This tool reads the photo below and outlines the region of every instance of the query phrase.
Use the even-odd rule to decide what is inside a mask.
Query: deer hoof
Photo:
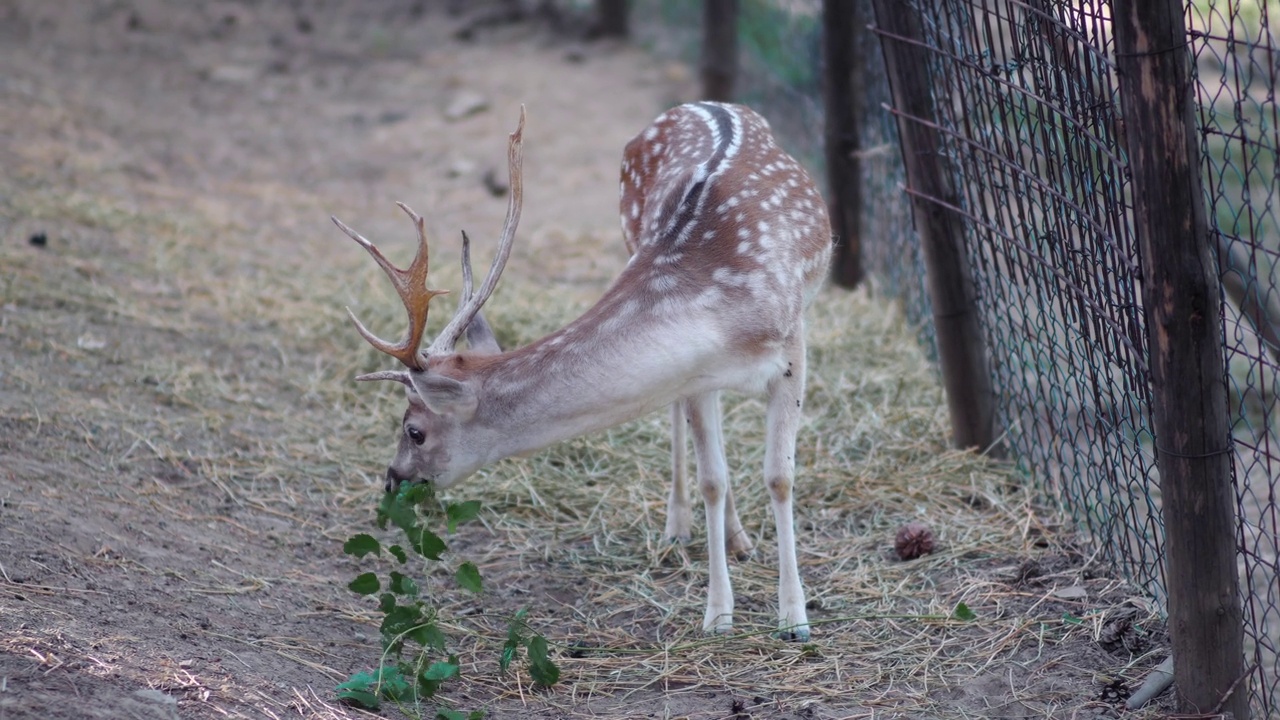
[[[801,625],[782,627],[779,629],[776,636],[783,641],[792,642],[805,642],[809,641],[811,635],[809,625]]]
[[[754,555],[754,547],[751,541],[745,532],[741,532],[726,538],[726,552],[740,562],[748,560]]]

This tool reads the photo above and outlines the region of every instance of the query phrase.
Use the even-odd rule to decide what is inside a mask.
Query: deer
[[[669,407],[672,431],[672,468],[664,537],[683,544],[691,540],[693,517],[686,467],[686,428],[692,437],[697,483],[705,508],[709,577],[703,631],[730,633],[735,609],[727,557],[747,558],[754,548],[734,505],[722,435],[721,391],[765,394],[767,431],[763,474],[775,521],[779,557],[778,636],[786,640],[808,640],[810,631],[796,554],[793,503],[797,435],[802,416],[806,378],[805,312],[824,283],[833,242],[825,204],[812,178],[798,162],[779,147],[765,118],[743,105],[698,102],[667,109],[625,146],[620,175],[620,216],[629,261],[596,304],[560,330],[519,348],[503,352],[481,311],[507,263],[522,208],[524,107],[508,146],[509,188],[507,214],[490,270],[474,293],[468,236],[462,238],[462,293],[456,312],[425,351],[420,351],[431,299],[445,291],[427,289],[428,243],[423,218],[399,202],[417,230],[418,248],[409,268],[401,270],[386,259],[375,245],[334,217],[333,223],[368,252],[389,278],[405,306],[410,326],[398,344],[379,339],[347,308],[356,329],[374,348],[398,360],[405,368],[360,375],[358,381],[394,381],[405,385],[407,401],[395,457],[384,474],[388,493],[406,482],[427,482],[443,489],[504,458],[527,455],[562,441],[600,431]],[[467,350],[456,348],[465,334]]]

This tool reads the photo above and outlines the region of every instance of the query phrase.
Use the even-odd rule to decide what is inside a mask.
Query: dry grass
[[[206,716],[337,718],[359,714],[331,704],[329,689],[351,665],[376,661],[374,608],[344,590],[354,566],[339,554],[342,539],[367,529],[401,409],[400,388],[357,386],[350,378],[387,364],[351,330],[342,308],[349,303],[374,331],[395,333],[404,320],[383,279],[362,252],[324,224],[330,198],[225,182],[209,191],[160,182],[129,181],[105,139],[101,157],[30,147],[0,149],[17,157],[0,186],[0,214],[13,238],[56,225],[60,245],[45,253],[20,244],[0,246],[0,351],[13,362],[3,368],[3,444],[10,477],[58,478],[38,495],[6,499],[32,518],[72,515],[83,500],[124,513],[159,538],[191,539],[218,552],[218,561],[170,569],[170,558],[133,552],[139,536],[109,522],[88,551],[58,537],[51,552],[69,567],[67,586],[26,584],[27,604],[0,602],[0,621],[24,631],[5,635],[0,647],[52,671],[73,660],[79,671],[169,689]],[[451,589],[438,569],[427,571],[467,677],[450,695],[462,706],[491,705],[495,717],[726,717],[732,708],[711,705],[730,695],[748,717],[1085,717],[1108,708],[1095,701],[1109,674],[1132,682],[1160,657],[1104,653],[1098,643],[1120,620],[1149,632],[1146,646],[1159,646],[1158,622],[1145,602],[1081,558],[1071,531],[1007,467],[949,448],[942,392],[900,313],[877,298],[831,290],[810,311],[809,392],[798,452],[797,525],[802,576],[811,602],[812,642],[792,645],[775,640],[776,549],[763,482],[763,405],[755,398],[730,397],[724,417],[739,512],[757,545],[756,558],[732,565],[738,624],[733,636],[705,638],[700,631],[707,561],[701,538],[684,548],[661,540],[670,449],[665,416],[655,416],[490,468],[449,494],[456,499],[482,499],[486,512],[454,539],[454,557],[478,564],[489,589],[478,599]],[[597,297],[624,257],[618,239],[543,226],[529,229],[488,312],[505,346],[526,343],[572,319]],[[106,594],[69,586],[106,569],[179,594],[193,605],[233,597],[258,627],[231,631],[182,625],[183,630],[231,659],[219,670],[155,660],[171,638],[133,637],[94,625]],[[507,614],[526,605],[532,626],[555,644],[562,682],[550,692],[532,690],[521,675],[495,672]],[[911,519],[933,526],[939,552],[905,564],[891,557],[892,534]],[[251,661],[257,654],[283,658],[315,680],[281,689]],[[402,263],[412,236],[387,202],[388,233],[362,228]],[[271,628],[274,607],[287,604],[304,627],[330,627],[331,636]],[[456,247],[435,250],[436,284],[457,288]],[[12,126],[31,128],[48,109],[36,105]],[[319,550],[294,558],[301,537],[316,539]],[[365,633],[358,644],[332,645],[354,627]],[[72,165],[57,182],[41,174],[64,161]],[[962,601],[977,615],[967,623],[951,616]]]
[[[1045,510],[1010,468],[947,447],[946,414],[937,380],[897,311],[863,294],[830,290],[821,296],[810,314],[810,373],[805,425],[800,433],[796,501],[802,571],[813,611],[814,639],[807,644],[784,644],[771,637],[776,593],[776,547],[760,471],[763,461],[763,404],[754,397],[729,397],[725,411],[727,449],[740,511],[757,547],[755,558],[731,568],[739,607],[735,635],[707,639],[699,629],[705,585],[705,550],[699,537],[688,547],[671,546],[661,538],[669,462],[668,422],[662,414],[552,448],[531,459],[506,461],[448,493],[449,498],[484,500],[483,531],[462,532],[457,557],[478,563],[498,601],[450,592],[441,572],[435,586],[458,639],[468,679],[461,696],[570,717],[589,717],[643,700],[649,718],[648,693],[695,696],[702,691],[728,692],[770,705],[822,708],[822,717],[868,717],[887,711],[922,717],[982,715],[962,689],[985,676],[1007,674],[1005,692],[989,698],[991,712],[1020,708],[1021,717],[1056,717],[1064,705],[1087,709],[1109,679],[1077,648],[1094,644],[1119,607],[1128,604],[1139,626],[1159,626],[1151,609],[1119,582],[1094,577],[1059,517]],[[344,409],[343,424],[356,432],[344,452],[374,451],[351,462],[373,474],[389,459],[392,428],[400,408],[399,387],[350,391],[343,379],[381,364],[340,320],[317,335],[349,339],[335,350],[331,407]],[[489,313],[507,345],[526,343],[572,319],[602,287],[600,273],[557,272],[562,283],[547,287],[515,270]],[[533,692],[519,675],[500,677],[493,670],[509,610],[530,605],[532,626],[560,647],[561,685],[555,692]],[[892,557],[892,538],[899,525],[912,519],[932,525],[940,542],[939,553],[906,564]],[[400,322],[394,303],[359,281],[360,315],[380,328]],[[1129,666],[1117,659],[1104,670],[1134,679],[1152,660],[1142,657]],[[966,623],[951,616],[959,602],[974,610],[978,619]],[[1028,582],[1028,567],[1058,567]]]
[[[467,677],[454,699],[556,717],[649,717],[657,696],[674,718],[679,699],[713,691],[742,698],[744,712],[807,712],[820,717],[966,717],[1017,712],[1019,717],[1060,717],[1064,707],[1095,711],[1105,672],[1132,681],[1159,658],[1141,656],[1131,662],[1095,650],[1108,623],[1127,613],[1138,628],[1159,626],[1147,604],[1079,558],[1071,533],[1007,467],[949,448],[943,399],[935,377],[897,311],[866,294],[828,290],[811,309],[809,393],[798,453],[797,521],[801,567],[811,602],[814,637],[808,644],[785,644],[772,638],[777,553],[763,483],[763,406],[757,398],[730,397],[725,412],[727,447],[740,512],[757,545],[756,557],[731,568],[739,607],[736,634],[708,639],[699,630],[705,584],[705,551],[699,538],[685,548],[661,540],[669,457],[666,417],[660,415],[560,445],[529,459],[505,461],[449,493],[454,499],[483,499],[482,523],[455,538],[456,557],[478,563],[489,589],[479,600],[448,588],[443,571],[428,571]],[[129,392],[105,396],[88,416],[111,417],[133,438],[115,462],[157,462],[216,490],[222,502],[281,519],[281,531],[307,533],[338,541],[367,527],[379,473],[389,456],[401,403],[399,387],[355,386],[350,377],[386,364],[350,328],[340,306],[349,301],[372,328],[398,328],[401,312],[353,246],[326,268],[253,268],[272,282],[194,271],[229,259],[182,240],[194,232],[236,233],[236,227],[208,228],[200,220],[128,215],[109,224],[127,250],[121,261],[136,279],[151,277],[210,304],[168,303],[166,291],[120,293],[83,286],[81,268],[57,274],[23,261],[9,265],[8,294],[73,308],[87,304],[146,335],[173,337],[172,353],[151,353],[139,372],[154,397],[146,404]],[[522,275],[517,261],[489,311],[506,345],[525,343],[572,319],[601,291],[612,260],[559,267],[543,258],[539,272],[558,277],[553,285]],[[196,594],[252,593],[274,583],[289,582],[341,617],[374,627],[373,609],[344,594],[339,582],[296,575],[285,563],[273,577],[247,566],[187,579]],[[563,681],[551,692],[534,691],[520,675],[494,671],[508,613],[529,606],[531,625],[557,646]],[[912,519],[930,524],[940,540],[938,553],[904,564],[891,555],[896,527]],[[303,637],[253,643],[339,680],[341,663]],[[191,525],[236,520],[173,505],[174,488],[158,483],[128,499]],[[190,341],[243,344],[261,352],[249,359],[231,345],[232,359],[191,347]],[[284,705],[341,714],[313,692],[297,691]],[[578,257],[612,238],[555,237]],[[449,251],[439,251],[440,285],[456,285]],[[84,210],[87,226],[114,215],[110,207]],[[147,228],[148,252],[124,228]],[[978,616],[967,622],[951,617],[960,602]],[[272,533],[240,526],[245,536],[267,542]],[[242,337],[206,335],[223,322]],[[318,521],[318,509],[333,510],[332,522]],[[368,640],[367,661],[376,661],[376,643]]]

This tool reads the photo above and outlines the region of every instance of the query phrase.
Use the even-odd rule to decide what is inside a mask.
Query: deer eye
[[[417,428],[412,426],[407,426],[405,432],[415,444],[420,445],[425,441],[425,436],[423,432]]]

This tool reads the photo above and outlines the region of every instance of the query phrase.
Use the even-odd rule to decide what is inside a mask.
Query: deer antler
[[[464,299],[455,315],[429,347],[427,355],[453,352],[458,340],[492,293],[509,257],[522,207],[522,138],[525,121],[525,109],[522,104],[517,129],[510,135],[508,156],[509,164],[510,191],[507,214],[499,243],[499,247],[488,274],[477,292]],[[464,234],[464,254],[463,265],[464,279],[470,278],[469,243]]]
[[[411,370],[421,370],[426,367],[422,357],[418,352],[425,329],[431,299],[446,292],[428,289],[426,285],[429,263],[429,254],[424,219],[403,203],[396,203],[415,223],[419,242],[415,257],[407,270],[400,270],[386,259],[376,246],[336,218],[330,218],[342,231],[367,250],[390,279],[405,306],[409,320],[407,336],[398,344],[389,343],[372,334],[347,307],[348,313],[360,334],[378,350],[399,360]],[[390,377],[385,373],[374,373],[379,377],[363,376],[362,379],[399,379],[398,375]]]
[[[391,264],[373,244],[335,217],[330,218],[342,231],[366,249],[388,276],[405,306],[409,319],[408,335],[398,344],[389,343],[372,334],[348,308],[348,313],[361,335],[378,350],[399,360],[411,370],[423,370],[426,366],[424,356],[419,350],[424,332],[431,298],[448,292],[428,289],[426,285],[428,270],[428,247],[423,218],[403,203],[396,203],[414,222],[420,242],[410,268],[402,270]],[[522,207],[522,138],[525,121],[525,110],[522,104],[518,128],[510,135],[508,156],[511,189],[507,214],[497,252],[487,276],[479,291],[473,295],[469,240],[464,233],[462,262],[464,285],[463,299],[458,311],[427,350],[426,355],[451,353],[459,339],[494,289],[508,259]],[[408,375],[400,371],[382,371],[360,376],[356,380],[393,380],[408,384]]]

